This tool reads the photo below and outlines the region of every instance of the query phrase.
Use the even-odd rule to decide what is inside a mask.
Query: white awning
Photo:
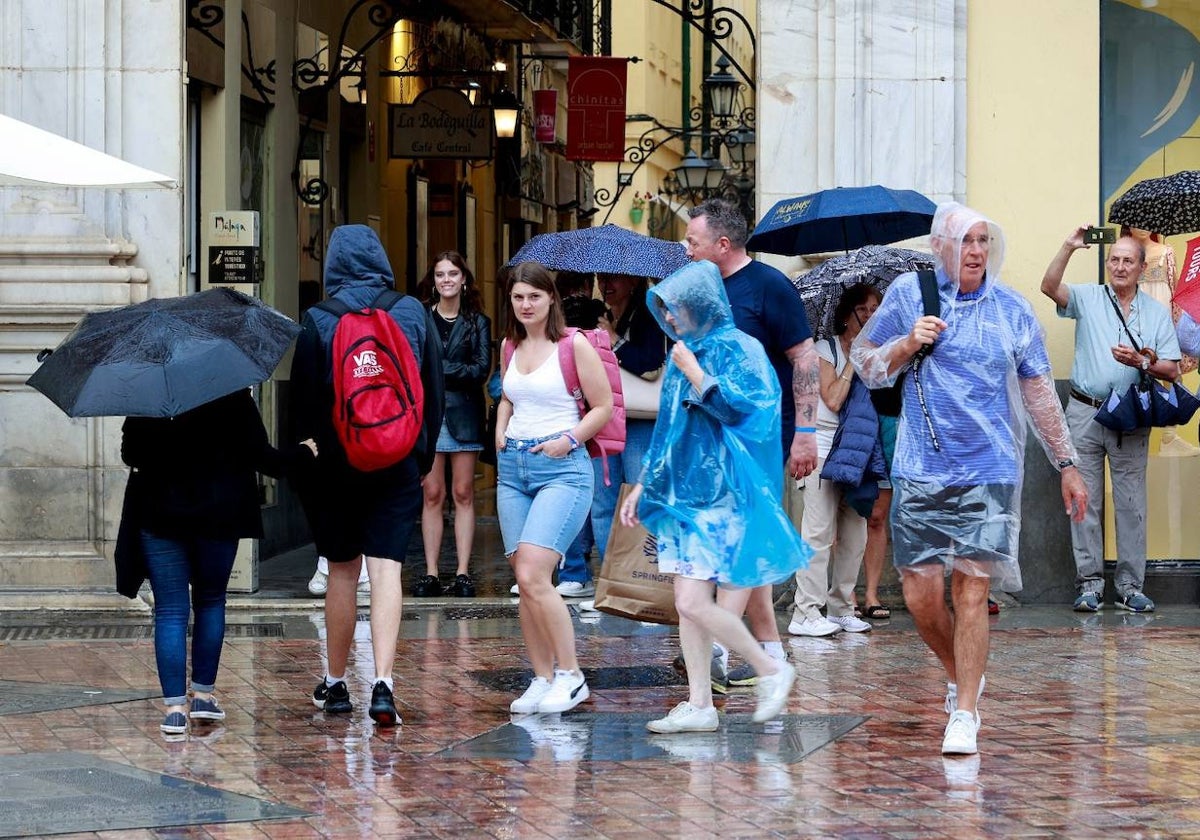
[[[0,185],[132,188],[174,188],[177,182],[171,177],[129,163],[123,160],[10,117],[0,115]]]

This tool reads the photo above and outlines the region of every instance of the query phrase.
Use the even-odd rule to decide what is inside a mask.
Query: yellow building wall
[[[970,0],[968,7],[967,66],[967,203],[992,217],[1006,231],[1007,249],[1003,280],[1027,296],[1045,328],[1055,378],[1068,378],[1073,360],[1074,322],[1056,317],[1053,304],[1039,292],[1042,273],[1067,235],[1077,224],[1105,224],[1100,215],[1100,4],[1089,0],[1010,0],[1004,3]],[[1161,433],[1153,432],[1147,474],[1149,509],[1147,559],[1189,559],[1200,555],[1200,522],[1185,513],[1183,488],[1200,482],[1200,458],[1168,458],[1157,455]],[[1105,215],[1110,202],[1139,180],[1200,166],[1200,124],[1146,161],[1114,195],[1103,197]],[[1104,276],[1099,249],[1073,257],[1064,279],[1070,283],[1095,282]],[[1155,11],[1175,17],[1189,15],[1200,25],[1200,10],[1185,0],[1162,0]],[[1106,558],[1116,558],[1111,496],[1105,493]],[[1187,235],[1169,240],[1182,264]],[[1197,420],[1180,434],[1195,443]],[[1192,373],[1185,382],[1195,390],[1198,377]]]

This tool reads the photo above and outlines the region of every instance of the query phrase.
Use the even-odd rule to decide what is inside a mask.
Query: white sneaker
[[[979,725],[974,715],[966,711],[956,711],[951,715],[945,731],[942,747],[942,755],[972,755],[977,753],[977,733]]]
[[[788,627],[788,632],[793,635],[813,637],[823,637],[832,635],[842,631],[842,626],[819,615],[814,618],[808,618],[800,620],[793,620]]]
[[[307,585],[308,591],[315,596],[325,595],[328,588],[328,575],[318,570],[314,574]]]
[[[715,731],[718,727],[718,714],[715,707],[699,708],[694,706],[687,700],[676,705],[665,717],[647,722],[646,729],[654,733],[666,734],[684,732],[708,732]]]
[[[581,612],[589,612],[596,613],[600,612],[596,608],[594,599],[592,600],[585,600],[581,601],[576,605]]]
[[[570,710],[588,698],[590,694],[586,681],[582,673],[556,669],[553,681],[549,689],[541,699],[537,706],[537,711],[544,714],[549,713],[560,713]]]
[[[867,622],[860,619],[851,614],[846,616],[829,616],[827,621],[837,625],[845,632],[856,633],[868,632],[872,629],[872,625]]]
[[[534,677],[522,696],[510,703],[510,712],[514,714],[531,714],[538,711],[538,705],[550,690],[552,682],[544,677]]]
[[[957,709],[957,685],[953,683],[947,683],[947,694],[945,699],[944,708],[947,714],[953,714]],[[976,699],[976,705],[977,707],[986,686],[986,675],[981,675],[981,677]],[[976,715],[978,720],[978,711]]]
[[[514,596],[519,596],[519,585],[515,583],[509,589],[510,594]]]
[[[779,671],[773,674],[759,676],[756,686],[758,701],[756,709],[752,716],[752,721],[756,723],[766,722],[778,716],[785,708],[790,691],[796,678],[796,671],[790,663],[781,662]]]
[[[557,592],[565,598],[584,598],[593,596],[595,592],[595,588],[594,583],[590,582],[585,583],[577,581],[562,581],[555,587]]]

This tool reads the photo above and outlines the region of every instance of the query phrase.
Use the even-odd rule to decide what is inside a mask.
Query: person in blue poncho
[[[767,655],[739,619],[753,587],[780,582],[805,565],[810,554],[782,508],[782,481],[778,474],[778,437],[780,425],[780,389],[761,344],[734,326],[733,315],[718,268],[704,260],[681,268],[647,293],[648,306],[675,345],[669,356],[657,422],[644,460],[641,478],[620,508],[621,522],[632,527],[640,520],[657,537],[659,570],[675,575],[675,599],[680,618],[680,641],[689,677],[689,697],[664,718],[650,721],[646,727],[654,733],[713,731],[718,725],[708,668],[713,639],[741,654],[758,673],[756,723],[772,719],[782,711],[795,678],[794,668]],[[726,610],[714,601],[716,586],[737,587],[737,596]]]

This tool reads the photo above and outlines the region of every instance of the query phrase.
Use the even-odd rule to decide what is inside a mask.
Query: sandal
[[[863,617],[875,620],[889,619],[891,616],[891,609],[881,604],[868,605],[863,612]]]

